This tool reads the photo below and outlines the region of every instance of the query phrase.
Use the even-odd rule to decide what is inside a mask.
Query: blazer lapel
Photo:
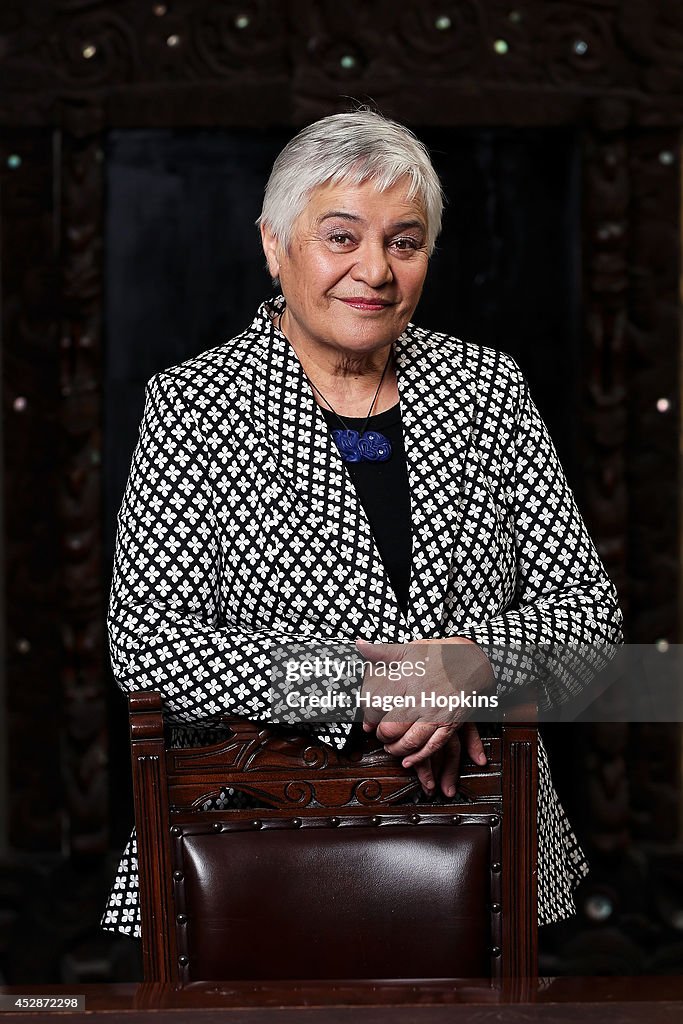
[[[259,419],[263,422],[267,444],[276,454],[279,469],[292,485],[314,519],[327,528],[345,569],[346,585],[355,591],[354,598],[367,612],[367,626],[363,633],[368,639],[391,641],[405,638],[405,622],[373,538],[368,519],[349,474],[329,434],[329,429],[315,400],[298,358],[282,333],[274,325],[266,309],[261,326],[265,343],[262,356],[255,365],[254,400],[261,404]]]
[[[466,529],[465,500],[473,469],[469,456],[472,427],[476,409],[476,387],[473,377],[437,349],[438,338],[410,325],[395,345],[398,386],[401,404],[411,500],[412,558],[408,616],[403,617],[377,548],[365,513],[296,356],[283,334],[276,329],[264,304],[251,330],[261,343],[254,353],[251,394],[237,401],[263,429],[268,446],[276,457],[278,468],[294,488],[318,526],[326,526],[348,574],[347,583],[367,611],[365,637],[379,641],[403,642],[418,636],[441,636],[453,553],[458,536]]]
[[[470,454],[473,424],[476,411],[476,388],[474,378],[461,367],[453,365],[452,357],[437,350],[438,338],[411,326],[396,342],[397,375],[403,417],[405,445],[411,495],[413,542],[408,624],[412,636],[434,637],[441,635],[446,611],[445,605],[454,551],[458,537],[466,527],[466,501],[473,470]]]

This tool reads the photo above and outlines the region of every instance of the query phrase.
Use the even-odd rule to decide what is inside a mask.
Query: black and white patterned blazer
[[[410,325],[394,345],[411,499],[413,545],[408,614],[403,616],[372,537],[368,521],[295,354],[268,314],[283,301],[263,305],[249,328],[232,340],[153,377],[148,385],[144,417],[118,522],[117,546],[108,622],[114,674],[123,689],[159,689],[172,716],[188,722],[225,712],[267,718],[272,647],[297,639],[341,643],[353,654],[355,637],[386,643],[460,635],[483,644],[620,642],[621,618],[616,596],[578,512],[549,437],[516,364],[503,353]],[[539,745],[539,922],[554,920],[574,912],[571,891],[588,868],[550,783],[545,752]],[[123,897],[105,914],[104,926],[138,934],[137,909],[122,922]],[[127,897],[135,887],[134,846],[129,846],[117,882]]]

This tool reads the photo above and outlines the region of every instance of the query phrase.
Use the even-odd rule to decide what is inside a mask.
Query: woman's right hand
[[[473,722],[467,720],[458,731],[453,733],[439,750],[424,761],[418,762],[415,766],[416,773],[425,795],[430,796],[434,795],[438,786],[446,797],[451,798],[455,796],[460,772],[461,755],[463,746],[474,763],[483,766],[486,762],[486,757],[477,725]]]

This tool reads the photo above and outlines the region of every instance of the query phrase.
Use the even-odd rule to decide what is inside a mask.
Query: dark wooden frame
[[[464,757],[458,790],[470,800],[467,804],[413,805],[409,798],[420,787],[412,770],[406,769],[375,740],[348,757],[296,734],[284,736],[242,719],[225,719],[230,738],[208,747],[171,749],[166,744],[160,694],[140,691],[129,695],[129,709],[142,920],[142,935],[145,981],[189,982],[189,954],[185,943],[183,878],[173,854],[184,833],[251,828],[326,826],[413,824],[414,828],[436,824],[460,828],[484,824],[491,829],[491,979],[536,977],[537,973],[537,734],[535,725],[516,721],[503,724],[500,736],[482,734],[488,764],[482,769]],[[206,801],[229,786],[269,803],[268,809],[201,811]]]
[[[631,640],[677,639],[679,623],[679,136],[683,120],[683,74],[678,46],[683,20],[681,6],[624,0],[415,2],[310,0],[142,3],[132,0],[6,0],[0,14],[0,282],[3,344],[9,840],[14,851],[103,853],[108,849],[106,663],[101,508],[103,289],[103,185],[106,132],[113,128],[299,125],[347,105],[349,96],[375,101],[385,112],[414,125],[566,126],[578,131],[582,149],[584,302],[581,382],[582,508],[627,611]],[[596,756],[587,782],[584,829],[599,838],[600,848],[622,848],[631,822],[627,795],[613,815],[614,748],[588,736]],[[672,814],[641,816],[642,832],[665,839]],[[680,730],[671,729],[655,741],[665,745],[669,764],[680,764]],[[647,781],[640,803],[661,806],[662,782]],[[619,740],[623,776],[629,737]]]

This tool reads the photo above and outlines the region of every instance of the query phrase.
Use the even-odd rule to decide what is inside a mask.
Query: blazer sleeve
[[[476,642],[486,650],[500,680],[504,663],[519,665],[520,651],[543,663],[544,690],[548,688],[548,679],[555,675],[554,693],[545,693],[550,703],[560,703],[580,689],[591,670],[591,657],[579,657],[578,662],[568,653],[577,647],[603,652],[623,642],[622,617],[616,591],[603,566],[578,509],[546,427],[530,395],[528,385],[515,363],[510,360],[517,382],[517,414],[508,488],[515,541],[516,563],[515,598],[507,609],[486,621],[468,624],[459,634]],[[597,665],[603,665],[603,655],[597,654]],[[518,653],[511,658],[512,648]]]
[[[169,397],[174,382],[159,374],[148,382],[143,421],[117,523],[117,539],[108,617],[111,660],[116,681],[123,690],[159,690],[172,719],[187,723],[228,713],[264,720],[271,717],[276,652],[311,651],[339,658],[360,658],[350,638],[320,637],[279,631],[247,630],[220,620],[221,586],[219,540],[208,451],[194,418],[179,394]],[[345,735],[348,730],[342,725],[330,732]],[[338,686],[359,682],[351,677]]]

